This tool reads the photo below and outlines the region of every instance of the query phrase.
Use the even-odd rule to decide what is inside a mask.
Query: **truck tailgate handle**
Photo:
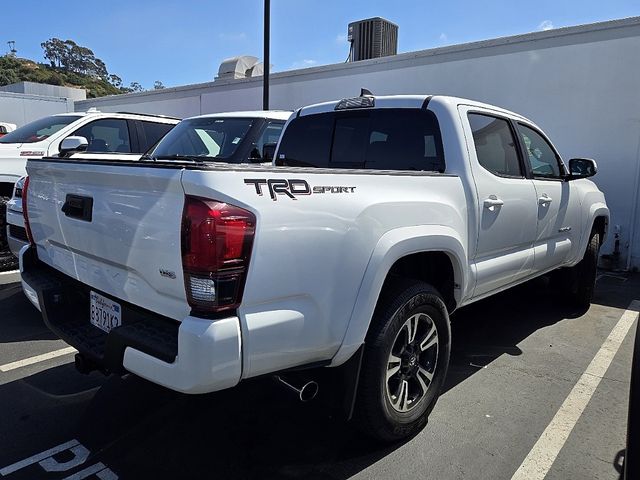
[[[92,214],[93,198],[79,195],[67,194],[66,196],[66,200],[61,209],[65,216],[89,222],[92,222]]]

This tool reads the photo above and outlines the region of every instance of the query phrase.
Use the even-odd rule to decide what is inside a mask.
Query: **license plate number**
[[[90,322],[94,325],[107,333],[111,331],[112,329],[121,325],[121,308],[119,304],[93,291],[90,291]]]

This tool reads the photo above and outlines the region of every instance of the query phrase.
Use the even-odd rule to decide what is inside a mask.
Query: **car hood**
[[[5,156],[20,151],[20,147],[24,144],[20,143],[10,143],[6,144],[4,143],[0,143],[0,156]]]

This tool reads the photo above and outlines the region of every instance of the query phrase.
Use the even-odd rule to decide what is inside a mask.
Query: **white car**
[[[40,309],[49,328],[79,350],[77,365],[84,371],[97,368],[114,373],[130,372],[177,391],[202,394],[231,387],[246,379],[271,374],[307,399],[320,387],[341,396],[347,416],[354,412],[359,426],[378,440],[392,441],[412,435],[425,425],[445,380],[451,344],[449,316],[452,311],[541,275],[555,271],[567,301],[586,308],[593,296],[599,248],[607,232],[609,213],[603,193],[588,178],[597,172],[591,159],[570,159],[568,169],[541,129],[520,114],[474,101],[443,96],[362,96],[302,108],[292,115],[279,141],[274,167],[222,163],[199,147],[186,157],[164,148],[180,127],[165,137],[150,160],[136,162],[29,160],[25,202],[32,246],[21,251],[23,291]],[[222,152],[233,147],[237,134],[219,131],[211,136]]]
[[[9,254],[9,250],[15,255],[26,242],[20,194],[21,188],[16,182],[26,174],[25,165],[28,158],[39,158],[64,154],[69,155],[76,151],[111,153],[118,153],[126,156],[144,153],[177,124],[179,119],[162,116],[125,113],[103,113],[91,108],[86,112],[59,114],[42,118],[15,130],[0,138],[0,264],[7,258],[6,262],[15,264],[16,260]],[[65,140],[68,144],[66,150],[62,144]],[[1,270],[9,265],[0,265]]]

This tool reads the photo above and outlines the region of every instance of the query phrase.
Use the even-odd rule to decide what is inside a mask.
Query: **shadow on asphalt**
[[[447,380],[443,393],[454,387],[503,354],[516,356],[523,353],[517,345],[536,331],[563,320],[580,317],[587,312],[567,305],[561,296],[553,293],[547,278],[542,277],[531,281],[462,309],[452,315],[452,352]],[[640,275],[600,274],[598,281],[593,304],[626,309],[633,298],[640,296]]]
[[[584,314],[586,310],[578,310],[563,303],[562,298],[552,293],[547,278],[539,278],[526,283],[468,306],[454,313],[451,318],[452,330],[452,352],[447,380],[442,393],[451,389],[490,363],[503,354],[517,356],[523,353],[517,345],[536,331],[568,318],[576,318]]]
[[[346,424],[317,403],[301,404],[269,378],[248,381],[231,390],[200,396],[186,396],[158,387],[132,375],[125,377],[79,376],[70,364],[48,370],[0,387],[0,402],[5,408],[0,421],[0,438],[12,438],[10,447],[0,454],[0,466],[75,438],[90,450],[94,459],[108,466],[122,478],[270,478],[341,479],[350,477],[388,455],[402,445],[382,447],[359,434],[351,424]],[[582,314],[562,306],[560,299],[550,294],[545,280],[537,280],[468,307],[455,314],[452,320],[453,342],[451,365],[444,392],[449,390],[501,355],[518,355],[522,353],[517,345],[536,330]],[[637,289],[637,277],[620,290],[615,279],[601,279],[598,297],[613,303],[629,302],[629,288]]]
[[[58,337],[51,332],[45,325],[42,319],[40,312],[31,304],[22,291],[21,283],[14,283],[0,286],[0,344],[11,342],[34,340],[56,340]]]

